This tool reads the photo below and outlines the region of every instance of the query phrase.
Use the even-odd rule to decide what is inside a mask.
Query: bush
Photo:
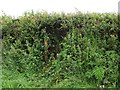
[[[33,72],[39,74],[40,72],[43,76],[51,78],[51,82],[56,84],[72,76],[85,81],[88,82],[100,85],[100,84],[104,84],[108,86],[116,87],[118,72],[117,62],[119,58],[117,45],[119,44],[118,37],[118,31],[117,20],[118,18],[116,14],[108,14],[110,13],[102,14],[93,13],[91,14],[83,14],[79,13],[75,14],[57,14],[55,13],[49,14],[46,12],[37,13],[31,12],[32,13],[27,12],[22,16],[17,19],[13,19],[12,17],[8,16],[2,16],[2,21],[1,26],[2,24],[3,40],[3,68],[11,69],[19,71],[21,73],[29,72]]]

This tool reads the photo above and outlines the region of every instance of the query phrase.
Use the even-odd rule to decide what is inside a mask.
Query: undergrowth
[[[119,72],[118,71],[119,49],[119,43],[118,32],[119,32],[117,24],[118,22],[118,18],[116,14],[105,13],[103,14],[94,13],[90,14],[84,14],[80,13],[74,14],[63,14],[65,13],[59,14],[55,13],[49,14],[46,12],[36,13],[32,12],[28,12],[22,16],[17,19],[13,19],[12,17],[4,15],[5,16],[1,16],[1,21],[3,38],[2,63],[3,68],[2,73],[3,78],[2,88],[36,88],[34,87],[48,88],[95,88],[101,85],[105,85],[105,87],[113,87],[113,88],[117,87],[117,81]]]

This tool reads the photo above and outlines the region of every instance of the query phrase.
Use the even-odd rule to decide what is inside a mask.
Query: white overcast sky
[[[84,13],[87,12],[97,12],[101,13],[110,12],[117,13],[118,11],[118,3],[120,0],[0,0],[0,15],[4,14],[3,13],[3,12],[8,15],[14,16],[16,17],[21,15],[26,11],[31,11],[29,10],[38,11],[42,11],[44,10],[48,12],[76,12],[76,11],[75,7],[76,8],[80,11]]]

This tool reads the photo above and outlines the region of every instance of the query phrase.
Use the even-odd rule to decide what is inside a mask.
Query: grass
[[[58,83],[53,82],[53,78],[51,77],[46,77],[46,78],[44,77],[42,78],[36,75],[31,73],[32,74],[28,73],[30,74],[26,73],[28,74],[22,73],[20,73],[16,71],[12,71],[5,69],[3,69],[3,79],[2,77],[3,81],[2,86],[4,88],[38,88],[36,87],[43,88],[93,88],[97,87],[93,84],[90,85],[86,83],[75,77],[70,77],[67,79],[61,80],[63,81],[57,82]]]
[[[24,77],[24,74],[20,74],[19,72],[14,71],[14,72],[9,70],[5,70],[4,68],[3,72],[3,76],[2,77],[3,81],[2,86],[4,88],[19,88],[24,87],[25,88],[30,87],[29,84],[30,83],[26,80],[28,79]]]

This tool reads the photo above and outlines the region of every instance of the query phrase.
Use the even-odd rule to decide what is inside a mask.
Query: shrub
[[[52,81],[50,82],[58,83],[63,80],[68,78],[69,77],[73,76],[77,77],[82,80],[86,80],[86,82],[90,82],[97,84],[106,84],[106,86],[111,86],[115,88],[118,74],[117,68],[118,69],[117,65],[116,65],[119,58],[117,45],[119,44],[118,37],[118,28],[117,24],[118,22],[117,20],[118,18],[116,14],[108,14],[110,13],[102,14],[93,13],[91,14],[83,14],[79,13],[75,14],[63,14],[65,13],[60,14],[52,13],[54,14],[49,14],[46,12],[36,13],[36,14],[33,12],[29,13],[29,12],[24,14],[24,16],[22,16],[17,19],[13,19],[12,17],[8,16],[2,16],[2,23],[1,21],[3,36],[3,68],[12,69],[16,70],[22,73],[25,72],[30,72],[41,73],[45,76],[50,77]]]

